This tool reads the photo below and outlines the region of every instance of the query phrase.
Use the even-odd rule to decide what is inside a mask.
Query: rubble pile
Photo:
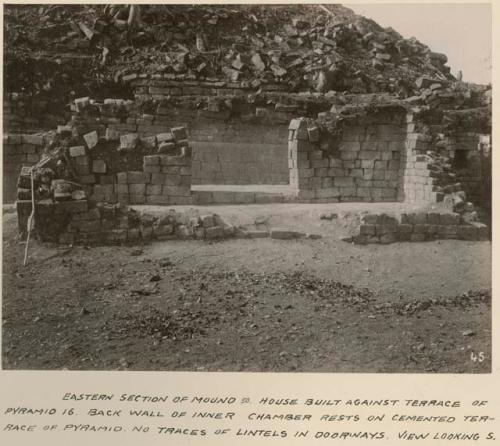
[[[78,78],[85,78],[83,86],[74,86],[75,90],[103,84],[110,80],[117,82],[134,73],[169,74],[180,80],[212,79],[246,83],[256,90],[268,83],[285,85],[288,91],[346,91],[354,93],[391,92],[407,98],[424,91],[428,101],[447,100],[446,92],[438,91],[438,85],[455,79],[446,65],[446,55],[433,52],[415,38],[406,39],[390,28],[384,28],[340,5],[140,5],[22,5],[11,5],[5,8],[5,36],[6,60],[13,62],[6,66],[6,84],[18,85],[29,80],[16,78],[16,70],[21,60],[52,60],[60,65],[60,73],[46,76],[34,70],[36,82],[31,79],[31,89],[56,92],[73,67],[59,55],[73,54],[73,58],[79,58],[87,65]],[[434,80],[430,85],[415,85],[414,81],[422,75]]]

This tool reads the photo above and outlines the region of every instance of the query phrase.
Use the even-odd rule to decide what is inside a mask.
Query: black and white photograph
[[[490,374],[492,370],[492,137],[492,5],[475,3],[349,4],[46,4],[3,4],[3,111],[2,370],[29,370],[449,374]]]

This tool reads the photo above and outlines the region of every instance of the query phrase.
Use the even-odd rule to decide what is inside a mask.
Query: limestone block
[[[36,146],[42,146],[44,143],[44,139],[42,135],[23,134],[22,137],[22,143],[26,144],[30,144]]]
[[[107,166],[106,165],[105,161],[100,159],[94,159],[92,163],[92,172],[94,173],[98,173],[102,174],[106,173]]]
[[[287,229],[281,228],[272,228],[270,232],[270,237],[274,239],[292,239],[301,237],[303,234],[299,232]]]
[[[146,173],[161,173],[162,169],[162,166],[158,165],[146,165],[148,166],[144,166],[143,171]]]
[[[151,174],[146,172],[136,171],[128,171],[130,172],[126,172],[127,178],[127,182],[130,184],[136,184],[149,183],[151,179]]]
[[[83,146],[73,146],[69,148],[69,151],[70,157],[81,157],[86,155],[85,147]]]
[[[86,143],[88,148],[91,149],[95,147],[97,145],[98,141],[98,135],[96,131],[92,131],[84,135],[83,137]]]
[[[150,155],[148,156],[144,156],[143,161],[144,166],[159,165],[160,165],[160,157],[156,155]]]

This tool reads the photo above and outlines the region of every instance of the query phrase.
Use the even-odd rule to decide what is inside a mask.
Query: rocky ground
[[[491,244],[487,242],[440,241],[424,243],[402,243],[385,246],[357,246],[326,236],[318,240],[231,240],[214,243],[197,241],[159,242],[143,247],[54,247],[32,244],[29,266],[22,267],[24,246],[16,240],[16,215],[6,212],[3,219],[3,369],[152,370],[318,372],[489,372],[491,368]]]

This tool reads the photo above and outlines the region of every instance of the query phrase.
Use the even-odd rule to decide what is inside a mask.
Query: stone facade
[[[5,91],[3,102],[3,118],[4,132],[18,133],[26,133],[56,126],[58,122],[68,118],[69,114],[61,105],[54,107],[49,98],[38,96],[33,97],[25,93],[11,92]]]

